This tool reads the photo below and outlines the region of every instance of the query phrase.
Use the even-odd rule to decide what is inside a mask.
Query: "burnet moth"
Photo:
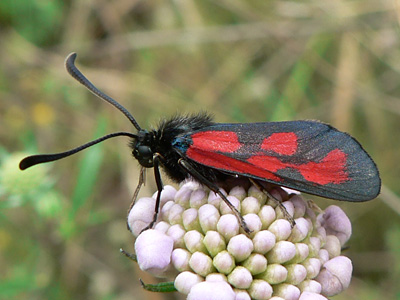
[[[20,163],[20,169],[23,170],[37,164],[53,161],[64,158],[105,140],[118,136],[126,136],[131,138],[132,153],[141,166],[139,182],[134,195],[135,199],[144,181],[145,168],[153,168],[158,191],[153,221],[147,228],[153,227],[159,210],[161,192],[163,188],[159,167],[162,167],[169,177],[178,183],[190,177],[195,179],[219,195],[235,214],[244,230],[250,232],[241,215],[220,190],[220,184],[234,178],[243,178],[248,179],[262,189],[267,184],[272,184],[327,198],[353,202],[359,202],[374,199],[380,192],[381,181],[377,167],[369,155],[356,140],[346,133],[341,132],[329,125],[316,121],[299,121],[226,124],[213,122],[211,116],[205,113],[177,116],[160,122],[158,129],[146,130],[141,128],[132,115],[119,103],[96,88],[74,65],[76,54],[72,53],[66,58],[65,65],[69,74],[94,94],[120,110],[130,121],[136,129],[138,133],[120,132],[112,133],[68,151],[60,153],[35,155],[24,158]]]

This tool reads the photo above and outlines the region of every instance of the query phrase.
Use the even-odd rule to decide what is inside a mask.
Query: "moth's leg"
[[[228,206],[233,212],[234,214],[237,218],[241,227],[242,227],[247,234],[251,233],[252,232],[248,227],[245,221],[240,213],[230,202],[225,195],[221,192],[219,188],[216,184],[212,182],[207,179],[202,175],[187,161],[182,158],[178,160],[179,165],[184,169],[194,178],[206,186],[215,193],[219,195],[221,198]]]
[[[154,165],[153,165],[156,184],[157,186],[157,194],[155,208],[152,222],[141,231],[142,232],[149,229],[153,228],[154,225],[157,219],[159,211],[161,197],[161,193],[163,189],[163,185],[159,168],[160,164],[163,160],[162,156],[160,154],[156,153],[153,158],[153,161]]]
[[[295,221],[292,216],[288,213],[285,207],[282,203],[282,201],[280,201],[277,199],[266,190],[258,181],[251,178],[249,178],[250,182],[271,199],[275,202],[276,202],[286,219],[289,221],[292,227],[292,228],[296,225]]]
[[[132,208],[135,203],[136,200],[138,196],[140,190],[143,184],[145,184],[145,179],[146,169],[143,167],[141,167],[140,172],[138,184],[132,197],[131,203],[128,210],[128,215]],[[130,230],[129,225],[127,222],[127,226],[128,230]]]

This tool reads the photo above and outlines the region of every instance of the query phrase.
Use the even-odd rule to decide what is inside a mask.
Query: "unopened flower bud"
[[[253,280],[253,278],[249,270],[242,266],[236,266],[238,267],[234,268],[232,272],[227,276],[228,280],[228,281],[233,287],[241,289],[245,289],[249,288]]]
[[[219,221],[220,215],[219,211],[212,205],[210,204],[206,204],[199,208],[199,222],[203,232],[206,232],[210,230],[216,230],[218,221]]]
[[[243,234],[240,234],[236,236],[231,238],[228,244],[227,248],[228,252],[232,254],[236,261],[239,262],[243,261],[250,256],[250,255],[254,248],[254,246],[252,242],[247,236]]]
[[[207,232],[204,238],[203,242],[208,251],[208,252],[211,256],[212,257],[216,256],[217,254],[226,249],[226,245],[225,241],[221,235],[216,231],[207,231]]]
[[[305,267],[303,265],[299,264],[291,264],[285,266],[288,271],[288,275],[286,281],[288,283],[289,283],[293,285],[297,285],[303,281],[306,277],[307,275],[307,271]]]
[[[235,260],[234,258],[228,251],[224,250],[219,253],[215,256],[213,260],[213,264],[218,271],[223,274],[228,274],[234,269],[235,265]]]
[[[146,231],[139,235],[135,243],[135,251],[137,256],[137,260],[140,268],[145,271],[149,272],[155,276],[163,276],[167,270],[170,264],[173,247],[173,239],[165,234],[155,230],[150,229]],[[156,245],[153,241],[158,240],[158,242]]]
[[[283,266],[279,264],[268,264],[267,267],[266,271],[262,273],[255,276],[256,278],[264,280],[272,285],[278,284],[283,282],[286,280],[288,272],[286,268]]]
[[[189,261],[191,256],[191,253],[184,249],[178,248],[174,250],[173,250],[171,258],[173,266],[180,272],[189,271],[191,270],[189,265]]]
[[[199,275],[188,271],[185,271],[181,273],[175,278],[174,284],[175,288],[180,292],[186,295],[190,292],[193,286],[201,282],[203,282],[203,278]]]
[[[300,291],[299,288],[293,285],[284,283],[282,284],[280,284],[274,287],[274,295],[276,295],[281,297],[287,300],[295,300],[299,299],[300,295]]]
[[[294,244],[290,242],[286,241],[280,241],[275,244],[275,245],[267,254],[266,256],[269,263],[277,263],[281,264],[286,262],[292,259],[296,254],[296,248]]]
[[[198,209],[199,208],[206,204],[207,204],[207,196],[206,192],[202,189],[194,190],[190,197],[190,207]]]
[[[183,212],[182,218],[182,222],[184,227],[186,230],[186,231],[195,230],[199,231],[202,229],[201,228],[198,217],[198,210],[194,208],[189,208]]]
[[[270,299],[272,295],[273,291],[272,286],[267,282],[263,280],[258,279],[254,279],[249,289],[249,293],[252,299]]]
[[[342,256],[338,256],[333,258],[324,264],[323,268],[315,280],[319,282],[322,287],[322,291],[323,295],[330,297],[335,295],[341,292],[349,286],[351,279],[352,269],[352,265],[351,261],[346,257]]]
[[[267,260],[264,255],[263,255],[256,253],[252,253],[242,264],[242,266],[249,270],[252,275],[256,275],[261,273],[265,271],[267,267]]]
[[[225,282],[213,282],[205,281],[197,284],[192,287],[188,295],[187,300],[213,300],[217,299],[222,300],[235,300],[235,294],[233,290],[229,284]]]
[[[202,252],[196,252],[191,255],[191,257],[189,261],[189,265],[195,273],[196,273],[204,277],[209,274],[215,271],[212,259],[207,255]]]
[[[193,230],[191,230],[184,235],[184,240],[186,248],[192,253],[199,251],[203,252],[207,251],[205,246],[203,243],[204,236],[200,232]]]
[[[225,214],[227,215],[222,215],[217,224],[217,231],[224,237],[226,241],[229,241],[232,237],[237,235],[239,233],[240,227],[239,223],[237,219],[234,215],[230,214]]]

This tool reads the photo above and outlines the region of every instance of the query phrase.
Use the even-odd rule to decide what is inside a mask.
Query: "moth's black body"
[[[328,198],[351,201],[365,201],[375,198],[380,189],[380,180],[377,168],[372,160],[356,140],[328,125],[313,121],[304,121],[240,124],[226,124],[214,123],[209,114],[201,113],[196,115],[178,116],[162,121],[157,129],[148,131],[141,128],[132,115],[117,102],[97,89],[74,65],[76,54],[72,53],[66,59],[67,71],[94,94],[118,108],[131,122],[137,130],[137,134],[122,132],[113,133],[69,151],[61,153],[29,156],[21,161],[20,168],[25,169],[36,164],[61,159],[109,138],[117,136],[127,136],[131,138],[132,153],[142,167],[138,187],[135,193],[134,199],[143,183],[144,168],[153,168],[158,191],[154,219],[149,228],[155,223],[159,208],[161,192],[163,187],[159,170],[160,165],[170,178],[178,182],[193,177],[219,195],[232,210],[246,232],[250,232],[240,214],[218,187],[228,179],[246,178],[250,180],[269,195],[262,183],[270,183],[289,187]],[[309,175],[310,169],[314,165],[322,171],[320,175]],[[337,173],[334,158],[342,162]],[[336,180],[335,175],[344,177],[343,184]],[[372,187],[364,192],[364,187]],[[265,166],[262,159],[267,159]],[[350,192],[354,187],[355,193]],[[330,163],[333,167],[328,169]],[[363,188],[359,188],[359,182]]]
[[[148,168],[153,167],[153,155],[157,152],[162,158],[162,166],[165,173],[176,182],[180,182],[192,176],[178,163],[179,159],[184,158],[184,154],[177,152],[180,150],[172,146],[178,137],[189,134],[215,124],[212,120],[211,116],[205,113],[185,116],[176,116],[170,119],[161,121],[157,129],[149,131],[144,130],[138,132],[138,139],[132,139],[131,143],[132,153],[142,166]],[[191,161],[192,166],[203,176],[214,182],[219,182],[224,180],[228,175],[219,171],[204,166],[193,161]]]

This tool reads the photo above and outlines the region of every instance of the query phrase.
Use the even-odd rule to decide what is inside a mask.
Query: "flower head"
[[[139,265],[142,269],[160,277],[174,276],[175,288],[180,292],[186,294],[188,299],[323,299],[338,294],[349,286],[352,272],[352,265],[349,259],[340,255],[341,248],[351,235],[351,223],[343,211],[338,206],[331,206],[324,212],[303,200],[299,194],[290,194],[282,189],[275,189],[269,192],[282,201],[287,212],[295,219],[296,224],[293,228],[279,207],[261,191],[253,186],[247,190],[239,186],[232,189],[226,197],[239,210],[252,232],[247,235],[241,227],[237,219],[219,196],[209,191],[196,182],[189,181],[182,184],[178,191],[167,185],[162,192],[160,213],[154,229],[141,232],[151,221],[153,216],[155,197],[139,199],[133,207],[128,216],[128,223],[132,232],[136,236],[135,249]]]

